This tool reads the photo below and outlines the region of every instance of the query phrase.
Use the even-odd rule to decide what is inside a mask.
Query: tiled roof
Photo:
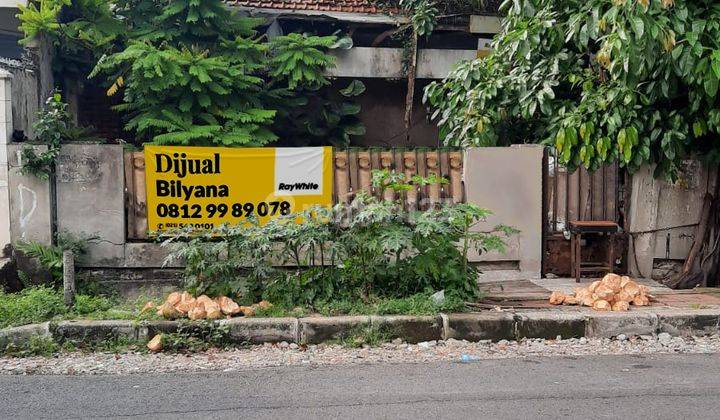
[[[382,10],[369,0],[225,0],[228,4],[245,7],[250,7],[271,9],[294,10],[318,11],[377,14]]]

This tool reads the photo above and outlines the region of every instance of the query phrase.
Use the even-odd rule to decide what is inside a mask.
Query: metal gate
[[[570,275],[570,251],[568,225],[569,221],[598,221],[603,220],[616,222],[624,230],[626,218],[625,204],[626,200],[626,173],[617,163],[605,165],[593,172],[580,168],[570,173],[566,167],[558,164],[557,155],[555,149],[548,149],[544,172],[544,200],[545,222],[543,238],[544,253],[543,266],[543,274],[552,274],[564,276]],[[615,245],[616,257],[620,259],[622,269],[626,261],[627,241],[625,235],[619,235]],[[590,255],[604,250],[594,248],[591,243],[582,251]]]

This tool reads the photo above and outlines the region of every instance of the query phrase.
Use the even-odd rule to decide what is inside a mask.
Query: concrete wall
[[[115,268],[136,267],[161,267],[168,251],[155,243],[125,243],[125,196],[123,150],[121,145],[77,144],[65,144],[58,159],[56,180],[57,194],[57,232],[66,232],[76,236],[92,237],[87,255],[77,263],[77,267]],[[47,244],[51,244],[52,234],[51,195],[49,181],[40,179],[32,175],[24,175],[19,171],[22,166],[21,151],[27,145],[10,143],[9,200],[9,235],[12,242],[32,240]],[[40,152],[43,146],[36,146]]]
[[[88,256],[77,266],[97,268],[160,268],[168,251],[155,243],[128,243],[125,238],[125,203],[123,153],[121,145],[69,144],[62,147],[57,169],[57,218],[58,230],[78,235],[94,236]],[[507,224],[520,229],[521,233],[508,241],[508,251],[503,254],[472,254],[470,260],[480,263],[498,263],[526,276],[539,276],[541,255],[542,162],[543,148],[534,146],[521,147],[468,149],[466,157],[464,178],[468,201],[493,210],[496,214],[477,228],[485,230],[499,223]],[[38,240],[49,244],[51,237],[50,195],[49,182],[20,174],[19,155],[23,145],[11,144],[10,200],[12,240]]]
[[[348,50],[335,50],[331,53],[337,57],[336,66],[327,70],[328,76],[341,77],[378,78],[402,78],[406,77],[403,71],[403,50],[399,48],[387,48],[355,47]],[[447,76],[452,69],[461,61],[477,58],[477,50],[455,50],[421,49],[418,54],[417,79],[441,79]]]
[[[632,275],[643,277],[651,277],[654,265],[662,261],[685,259],[693,242],[694,225],[698,223],[703,204],[703,198],[706,193],[714,190],[715,169],[710,169],[697,160],[686,161],[679,179],[674,184],[653,177],[653,167],[646,165],[634,174],[632,178],[629,217],[629,231],[630,235],[629,256],[630,270]]]
[[[476,204],[489,209],[494,213],[487,222],[478,226],[478,230],[489,230],[498,224],[510,225],[520,230],[520,234],[514,236],[507,241],[507,251],[503,254],[491,253],[480,255],[471,255],[471,261],[481,262],[496,261],[517,262],[518,277],[531,278],[540,278],[542,255],[542,178],[543,146],[521,146],[511,147],[475,148],[468,149],[465,156],[464,179],[467,202]]]
[[[25,175],[21,174],[22,162],[22,149],[29,146],[18,144],[12,144],[8,146],[9,154],[10,178],[9,187],[10,223],[11,239],[13,243],[19,241],[36,241],[46,244],[50,244],[52,239],[51,226],[51,210],[50,187],[48,180],[44,180],[32,175]],[[37,154],[46,150],[45,146],[35,146]]]
[[[57,171],[57,202],[58,232],[66,231],[86,236],[98,236],[99,238],[90,249],[86,262],[95,266],[113,265],[124,259],[125,229],[123,149],[121,145],[69,144],[63,147],[58,158]]]
[[[89,256],[78,266],[97,268],[159,268],[168,252],[155,243],[125,242],[125,205],[123,151],[120,145],[71,144],[63,146],[57,167],[58,230],[99,237],[91,244]],[[487,230],[499,223],[510,225],[522,231],[509,239],[506,253],[471,254],[471,261],[486,266],[499,267],[513,273],[513,278],[539,277],[541,268],[542,252],[542,168],[543,148],[538,146],[517,146],[506,148],[473,148],[466,151],[463,177],[467,201],[491,209],[495,214],[477,228]],[[633,176],[629,210],[630,268],[633,275],[648,277],[657,261],[684,259],[692,242],[693,224],[698,221],[704,193],[713,188],[714,173],[697,162],[688,162],[685,173],[678,182],[672,184],[652,178],[652,168],[644,167]],[[0,195],[0,216],[9,222],[0,226],[0,233],[11,240],[35,240],[49,244],[51,237],[50,189],[48,181],[20,174],[22,144],[0,144],[8,156],[7,185],[4,189],[0,171],[0,193],[7,196]],[[666,249],[666,236],[670,233],[670,246]]]
[[[7,70],[13,75],[11,91],[12,101],[12,115],[13,129],[21,131],[29,138],[33,138],[34,134],[33,125],[44,100],[39,98],[39,90],[37,76],[37,72],[31,68],[22,66],[22,62],[15,66],[6,66]]]

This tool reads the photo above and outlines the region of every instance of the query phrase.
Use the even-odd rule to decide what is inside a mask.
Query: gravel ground
[[[211,350],[206,352],[189,354],[149,354],[134,352],[117,354],[109,353],[63,353],[54,357],[0,358],[0,374],[9,375],[41,374],[64,375],[155,373],[164,372],[231,371],[252,368],[293,365],[306,365],[311,366],[380,363],[423,363],[439,361],[471,362],[484,359],[597,355],[680,353],[720,353],[720,336],[679,338],[664,333],[657,336],[626,337],[621,336],[616,339],[589,339],[547,340],[539,339],[476,343],[454,340],[408,344],[397,341],[383,344],[379,347],[349,348],[338,345],[321,345],[299,346],[293,343],[268,344],[229,350]]]

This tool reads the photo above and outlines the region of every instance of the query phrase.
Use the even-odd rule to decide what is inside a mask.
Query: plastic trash
[[[461,357],[461,362],[464,363],[476,362],[480,360],[480,358],[476,356],[466,354],[462,354]]]

